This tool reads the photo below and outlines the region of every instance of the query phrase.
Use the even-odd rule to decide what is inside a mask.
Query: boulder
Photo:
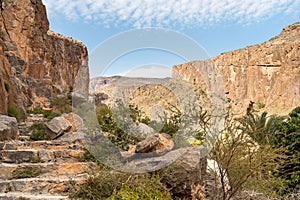
[[[169,135],[165,134],[156,133],[156,134],[148,136],[145,140],[142,141],[137,144],[135,149],[135,153],[147,153],[154,152],[158,154],[163,154],[173,149],[174,145],[174,143]]]
[[[173,197],[173,199],[187,199],[185,200],[194,199],[204,199],[199,197],[205,196],[203,186],[202,188],[204,178],[206,174],[207,162],[206,149],[200,146],[196,146],[198,147],[194,147],[182,148],[186,150],[178,159],[165,169],[161,170],[162,178],[162,182],[169,187]]]
[[[202,188],[204,178],[206,174],[207,164],[207,160],[206,155],[208,150],[201,146],[196,146],[194,147],[189,147],[172,150],[162,155],[148,153],[148,156],[146,157],[142,154],[137,153],[129,159],[128,158],[122,170],[125,171],[137,173],[144,173],[149,172],[158,171],[162,179],[162,181],[170,190],[174,199],[187,199],[185,200],[194,199],[204,199],[199,197],[206,196],[203,187]]]
[[[63,116],[57,117],[56,117],[49,122],[47,123],[45,123],[46,131],[45,130],[46,135],[46,139],[51,139],[49,140],[56,139],[64,134],[64,133],[69,132],[75,132],[83,128],[84,124],[83,125],[83,120],[77,115],[73,113],[70,113],[66,114],[61,115]]]
[[[18,124],[16,118],[7,116],[5,115],[0,115],[0,141],[10,140],[14,140],[18,139],[19,132],[18,129]]]
[[[45,129],[46,139],[52,140],[57,138],[64,134],[66,132],[70,131],[71,127],[72,129],[72,124],[65,118],[61,116],[60,117],[56,117],[54,118],[49,122],[45,123]]]
[[[62,117],[64,117],[71,125],[70,133],[71,132],[75,132],[83,128],[84,124],[83,125],[83,120],[78,115],[74,113],[70,113],[66,114],[63,114]]]

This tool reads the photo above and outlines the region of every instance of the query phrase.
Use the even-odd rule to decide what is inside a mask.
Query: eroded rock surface
[[[277,36],[266,42],[230,52],[224,53],[216,57],[211,60],[218,69],[225,82],[219,84],[224,84],[227,98],[231,99],[232,108],[234,112],[240,114],[245,113],[247,107],[250,101],[264,105],[267,111],[271,113],[278,113],[285,114],[289,112],[295,107],[300,105],[300,21],[283,29],[279,36]],[[174,66],[173,71],[180,75],[184,79],[190,82],[199,85],[203,85],[203,80],[198,70],[199,66],[204,63],[200,61]]]
[[[16,1],[10,0],[1,0],[0,19],[0,103],[0,113],[6,114],[8,105],[13,105],[24,111],[35,102],[35,99],[42,97],[51,99],[60,93],[74,85],[74,89],[79,91],[86,94],[88,85],[88,65],[87,61],[88,53],[86,48],[82,43],[53,32],[49,30],[49,23],[46,14],[46,10],[41,0],[20,0]],[[78,83],[75,84],[75,78],[79,74]]]

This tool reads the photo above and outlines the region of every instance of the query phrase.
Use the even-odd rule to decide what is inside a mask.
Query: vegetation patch
[[[37,176],[41,174],[41,170],[37,168],[29,167],[21,167],[19,168],[18,168],[12,172],[12,179],[30,178],[36,177]]]
[[[76,199],[95,200],[101,199],[116,200],[141,200],[139,199],[148,200],[171,200],[171,195],[164,185],[160,181],[159,176],[146,174],[140,175],[135,175],[123,173],[114,172],[109,170],[102,170],[98,175],[94,175],[90,176],[85,184],[78,186],[73,185],[73,189],[70,193],[69,197],[72,199]]]
[[[44,140],[45,138],[45,130],[44,123],[36,123],[38,124],[33,124],[30,128],[31,133],[30,138],[30,140],[35,141]]]
[[[22,117],[21,114],[20,110],[14,105],[9,105],[7,109],[8,116],[14,117],[19,121],[20,121]]]
[[[46,111],[42,109],[38,108],[34,108],[33,110],[27,110],[27,114],[42,114],[44,117],[45,118],[49,120],[51,120],[56,117],[60,116],[60,114],[52,111],[50,110],[51,111]]]

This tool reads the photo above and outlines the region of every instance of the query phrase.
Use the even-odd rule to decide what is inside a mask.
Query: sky
[[[42,0],[46,6],[50,29],[57,32],[83,42],[87,47],[89,52],[90,68],[91,77],[98,76],[124,75],[131,76],[137,76],[142,75],[152,77],[161,77],[170,76],[172,66],[194,60],[206,59],[230,51],[266,41],[279,34],[283,28],[300,20],[300,0],[167,0],[112,0],[108,1],[94,0]],[[197,56],[189,56],[198,52]],[[148,43],[140,42],[145,39]]]

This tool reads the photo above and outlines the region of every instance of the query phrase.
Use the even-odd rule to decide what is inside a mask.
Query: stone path
[[[68,199],[68,192],[72,186],[72,184],[83,184],[87,177],[87,171],[92,168],[93,163],[83,162],[79,162],[78,158],[84,154],[84,148],[82,143],[78,140],[70,140],[37,141],[33,142],[29,141],[18,141],[0,142],[0,199],[7,200],[51,199],[55,200],[62,199]]]

